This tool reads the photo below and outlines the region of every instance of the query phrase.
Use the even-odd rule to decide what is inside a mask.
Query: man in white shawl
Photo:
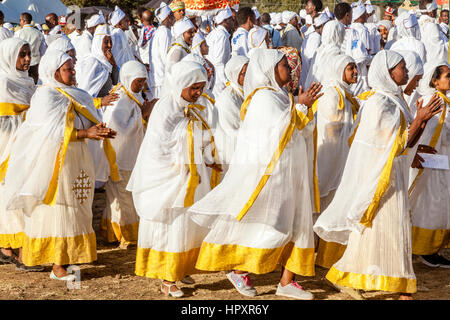
[[[42,59],[39,72],[43,85],[38,88],[32,97],[26,120],[19,129],[11,151],[5,180],[6,188],[4,195],[6,209],[22,209],[25,214],[25,225],[23,245],[23,263],[28,266],[52,263],[51,279],[67,281],[76,279],[74,275],[68,275],[65,265],[89,263],[97,259],[95,233],[92,227],[92,208],[95,174],[93,161],[85,139],[106,139],[114,137],[115,132],[99,122],[97,113],[90,95],[82,90],[75,88],[75,74],[71,57],[60,50],[48,50]]]
[[[164,82],[166,58],[170,46],[172,42],[172,37],[171,28],[174,22],[174,17],[170,8],[166,5],[163,2],[160,7],[154,11],[160,25],[155,32],[150,45],[150,63],[149,84],[151,92],[153,98],[160,98],[161,89]]]
[[[315,18],[314,25],[315,31],[309,34],[305,39],[302,44],[300,53],[301,51],[302,65],[302,73],[305,77],[308,75],[309,71],[312,66],[313,58],[316,54],[317,50],[321,45],[321,36],[323,32],[324,28],[330,19],[328,17],[324,12]],[[324,69],[322,64],[322,66],[318,64],[317,69]],[[331,45],[329,42],[325,45]]]
[[[22,251],[22,245],[24,233],[24,222],[22,210],[5,210],[3,198],[5,186],[3,182],[8,166],[8,161],[12,145],[18,128],[22,125],[26,112],[29,107],[31,98],[35,90],[35,85],[33,79],[28,76],[28,70],[30,66],[31,58],[31,50],[28,43],[20,39],[14,38],[2,40],[0,48],[0,162],[0,190],[0,249],[0,261],[4,263],[15,263],[19,269],[27,271],[42,271],[43,267],[28,267],[23,264],[21,259]],[[15,257],[12,249],[19,249],[19,257]]]
[[[213,92],[215,96],[218,96],[223,90],[227,81],[225,73],[225,66],[231,57],[231,53],[230,34],[233,29],[234,23],[231,9],[228,6],[226,9],[220,10],[214,18],[214,22],[216,23],[216,28],[211,31],[206,38],[206,41],[209,47],[209,51],[208,58],[214,66],[216,74],[215,84]]]
[[[318,97],[321,86],[316,84],[305,92],[300,90],[298,102],[282,87],[291,80],[291,73],[286,56],[277,50],[265,49],[257,49],[251,57],[244,82],[244,94],[247,98],[242,107],[241,112],[242,125],[238,134],[236,147],[227,173],[222,182],[202,199],[194,204],[188,211],[196,223],[211,228],[202,245],[195,268],[208,271],[231,270],[226,276],[240,293],[247,296],[254,296],[258,293],[251,283],[248,272],[262,274],[274,271],[278,264],[282,264],[283,268],[282,276],[276,294],[301,299],[312,299],[313,295],[305,290],[293,280],[295,274],[314,276],[314,238],[312,230],[312,215],[306,145],[302,132],[314,117],[310,107]]]
[[[419,56],[423,63],[426,63],[426,51],[424,43],[420,41],[421,39],[421,34],[419,26],[417,19],[415,15],[408,12],[403,12],[396,20],[397,29],[398,35],[398,40],[387,43],[385,49],[398,51],[401,50],[406,50],[416,52]]]
[[[116,153],[117,164],[121,180],[116,182],[109,179],[105,185],[106,195],[106,204],[101,223],[102,234],[106,241],[111,242],[119,241],[121,249],[125,249],[130,245],[136,245],[137,242],[139,219],[133,203],[132,194],[126,188],[138,154],[144,135],[144,117],[148,119],[148,112],[150,108],[150,102],[144,101],[141,94],[147,81],[148,74],[144,65],[136,61],[130,61],[124,64],[120,72],[121,83],[112,90],[119,93],[119,99],[104,112],[103,120],[109,127],[117,132],[117,137],[110,142]]]
[[[302,44],[303,40],[301,34],[297,28],[298,22],[296,12],[286,11],[283,14],[283,21],[286,25],[285,31],[283,32],[282,39],[282,45],[284,46],[296,48],[300,53],[302,50]]]
[[[450,268],[450,261],[439,254],[440,249],[448,247],[450,240],[450,171],[426,168],[420,165],[410,170],[410,185],[409,190],[412,215],[412,253],[420,255],[423,263],[431,267],[437,267]],[[430,153],[437,153],[450,157],[450,124],[449,114],[450,102],[446,95],[450,89],[449,73],[450,69],[447,61],[431,61],[424,66],[425,72],[419,86],[419,90],[422,95],[419,105],[427,103],[437,95],[443,102],[443,109],[428,121],[427,125],[419,141],[419,152]]]
[[[237,57],[232,57],[225,67],[225,71],[228,81],[227,86],[217,98],[215,105],[218,111],[218,118],[219,126],[223,131],[215,135],[215,140],[218,147],[219,156],[224,166],[224,171],[225,173],[229,163],[234,152],[237,135],[241,124],[240,113],[240,109],[244,99],[243,84],[249,61],[248,57],[242,56],[235,56]]]
[[[317,107],[317,171],[320,194],[320,208],[322,212],[326,209],[333,199],[340,182],[349,150],[349,139],[352,132],[352,128],[359,109],[359,104],[355,98],[351,93],[350,86],[357,82],[357,68],[355,62],[350,56],[344,55],[339,55],[329,60],[330,66],[326,83],[325,82],[324,95],[318,100]],[[326,242],[321,239],[319,241],[316,260],[316,264],[329,269],[343,254],[345,247],[336,243]]]
[[[213,145],[207,123],[201,116],[200,112],[204,107],[196,103],[207,83],[207,74],[203,66],[195,62],[182,61],[173,65],[169,70],[162,98],[156,103],[149,120],[148,127],[135,164],[127,189],[132,192],[135,206],[140,219],[135,273],[139,276],[162,279],[161,290],[165,295],[180,297],[184,295],[174,282],[182,280],[187,283],[193,283],[193,279],[187,276],[195,272],[195,265],[202,241],[207,231],[193,223],[187,213],[187,208],[200,199],[218,183],[220,174],[211,155],[203,154],[201,149]],[[215,168],[210,180],[207,165]]]
[[[124,12],[117,6],[116,6],[114,11],[110,14],[109,22],[112,27],[111,35],[113,44],[112,52],[118,68],[120,69],[124,63],[132,60],[136,60],[133,54],[133,52],[129,44],[127,36],[125,32],[129,29],[129,22],[128,18]]]
[[[171,44],[168,50],[165,63],[165,72],[167,73],[171,66],[180,61],[186,56],[191,53],[191,49],[192,41],[195,35],[195,27],[191,21],[191,20],[186,17],[176,22],[173,27],[173,33],[174,39]]]
[[[367,20],[367,15],[365,7],[361,2],[361,1],[352,8],[352,23],[349,32],[346,32],[346,40],[345,38],[346,46],[345,53],[353,58],[357,64],[359,77],[358,78],[358,83],[352,86],[352,90],[355,95],[368,90],[367,77],[368,67],[371,61],[371,56],[370,37],[368,29],[363,25]]]
[[[432,111],[440,105],[438,101],[422,109],[414,119],[402,97],[401,86],[407,84],[408,78],[405,61],[401,55],[393,51],[382,50],[374,58],[368,75],[369,85],[376,92],[363,103],[357,119],[358,124],[340,183],[333,200],[326,210],[322,212],[314,226],[314,231],[325,241],[337,242],[347,247],[341,259],[331,267],[326,277],[334,285],[366,290],[379,290],[400,293],[400,299],[412,299],[411,294],[416,292],[416,280],[412,264],[411,241],[411,222],[409,212],[409,203],[407,195],[409,170],[417,149],[416,142],[421,133],[421,127],[438,111]]]
[[[231,41],[232,52],[232,56],[242,55],[244,56],[248,56],[249,49],[248,44],[249,31],[255,26],[256,22],[256,17],[254,11],[248,7],[244,7],[240,8],[236,16],[237,22],[239,26],[233,34]]]
[[[106,23],[103,14],[101,10],[98,14],[94,15],[86,21],[86,27],[82,34],[79,38],[77,42],[74,44],[76,49],[77,55],[77,59],[80,61],[85,57],[89,55],[91,51],[93,37],[95,33],[97,26],[101,25]]]
[[[436,23],[430,22],[426,22],[421,29],[421,33],[424,35],[421,39],[425,46],[426,52],[426,62],[443,61],[441,60],[448,61],[449,57],[449,46],[448,39],[443,39],[441,35],[439,27]]]

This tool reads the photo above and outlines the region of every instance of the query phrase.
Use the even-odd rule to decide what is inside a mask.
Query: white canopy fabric
[[[3,0],[0,4],[0,10],[4,13],[5,17],[5,22],[19,23],[20,13],[27,12],[31,14],[33,18],[33,21],[40,24],[45,23],[45,16],[48,14],[53,12],[59,16],[62,15],[66,15],[71,11],[59,0]]]

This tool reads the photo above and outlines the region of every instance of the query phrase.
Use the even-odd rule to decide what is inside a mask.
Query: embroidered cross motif
[[[88,195],[90,192],[91,186],[91,182],[89,177],[82,169],[79,175],[74,182],[73,185],[72,189],[77,199],[81,204],[85,203],[83,202],[88,199]]]

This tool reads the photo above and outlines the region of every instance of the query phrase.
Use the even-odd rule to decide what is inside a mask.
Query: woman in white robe
[[[28,266],[52,263],[53,267],[50,277],[56,280],[74,280],[74,275],[68,275],[65,265],[89,263],[96,260],[96,239],[92,224],[92,207],[94,188],[94,165],[85,139],[105,139],[114,136],[114,132],[99,123],[97,114],[90,95],[82,90],[75,88],[75,74],[71,57],[62,51],[48,50],[42,59],[39,72],[43,85],[38,88],[32,97],[26,120],[19,129],[12,148],[5,180],[6,188],[4,195],[6,209],[22,209],[25,214],[25,226],[23,244],[23,263]]]
[[[412,263],[411,240],[411,224],[407,192],[408,186],[409,169],[416,152],[415,142],[420,132],[420,128],[432,115],[436,104],[424,109],[426,115],[422,112],[414,119],[402,97],[400,85],[406,85],[408,79],[405,61],[401,55],[393,51],[383,50],[374,57],[368,76],[369,85],[376,92],[361,105],[358,127],[349,153],[340,184],[333,200],[326,210],[322,212],[314,226],[314,231],[325,241],[337,242],[347,246],[342,258],[330,268],[326,278],[335,285],[365,290],[380,290],[400,293],[400,299],[411,299],[410,294],[416,292],[416,280]]]
[[[118,78],[115,74],[117,73],[117,69],[114,58],[111,51],[113,45],[110,31],[108,26],[102,25],[96,29],[92,43],[91,54],[80,61],[78,63],[76,67],[78,87],[86,91],[94,97],[102,97],[107,96],[109,92],[117,82]]]
[[[422,63],[426,63],[427,56],[426,49],[424,44],[421,40],[422,38],[418,22],[414,14],[408,13],[410,12],[405,12],[399,16],[396,20],[396,24],[398,32],[399,39],[390,43],[387,43],[385,49],[398,51],[401,50],[407,50],[412,51],[417,53],[422,61]]]
[[[187,17],[175,23],[173,27],[174,29],[174,40],[168,50],[166,58],[165,69],[167,74],[171,66],[180,61],[186,56],[191,53],[191,47],[193,38],[195,34],[195,27]]]
[[[394,50],[402,55],[405,60],[408,71],[408,84],[403,86],[402,87],[404,95],[405,100],[409,107],[412,114],[415,115],[416,113],[416,102],[421,96],[417,89],[419,82],[422,78],[424,73],[423,65],[422,61],[420,57],[416,52],[410,51],[398,50]]]
[[[28,71],[31,59],[31,50],[28,43],[18,38],[10,38],[2,41],[0,48],[0,165],[0,210],[0,246],[1,250],[0,261],[5,262],[20,264],[24,267],[21,263],[21,251],[24,232],[24,223],[22,210],[5,210],[5,206],[3,200],[5,185],[3,181],[8,167],[8,161],[15,134],[25,118],[26,112],[29,107],[31,98],[35,90],[35,85],[33,79],[28,76]],[[20,248],[19,257],[15,259],[12,249],[17,249]]]
[[[422,262],[433,267],[441,266],[446,268],[450,268],[450,261],[439,255],[439,250],[449,246],[450,238],[450,171],[418,167],[410,170],[410,196],[412,215],[412,250],[413,254],[421,255]],[[425,104],[436,94],[443,100],[443,110],[428,121],[427,125],[418,143],[435,149],[440,154],[450,157],[450,102],[446,95],[450,91],[449,67],[446,61],[429,63],[425,65],[425,73],[420,83],[419,90],[422,95],[421,101]]]
[[[343,43],[345,35],[345,29],[343,24],[336,20],[328,21],[323,28],[322,35],[322,42],[316,53],[310,61],[309,68],[304,70],[301,75],[300,83],[306,87],[316,81],[323,82],[326,78],[326,68],[324,68],[333,56],[342,54],[341,45]]]
[[[333,199],[340,182],[347,158],[349,150],[349,139],[352,132],[352,128],[359,109],[359,104],[355,98],[351,93],[350,86],[357,82],[357,67],[354,60],[350,56],[344,55],[339,55],[330,61],[329,79],[323,91],[324,95],[318,100],[317,107],[317,169],[320,194],[320,208],[322,212],[326,209]],[[346,247],[334,242],[329,242],[319,239],[316,260],[316,264],[325,268],[330,268],[333,264],[339,260]]]
[[[200,199],[215,186],[212,180],[218,181],[218,176],[211,180],[207,170],[207,159],[201,150],[211,143],[209,137],[202,142],[202,132],[203,138],[208,136],[209,130],[205,130],[205,120],[201,118],[199,111],[205,107],[199,106],[196,102],[207,82],[207,75],[203,66],[197,63],[181,61],[171,67],[167,76],[163,97],[156,104],[150,117],[148,127],[135,164],[127,189],[132,192],[135,206],[140,219],[135,273],[139,276],[162,279],[161,290],[164,294],[180,298],[184,293],[176,286],[175,281],[186,280],[192,284],[192,279],[184,277],[195,272],[195,265],[202,241],[208,231],[194,224],[187,213],[187,208]]]
[[[243,84],[249,61],[248,57],[242,56],[235,56],[229,60],[225,67],[225,73],[228,80],[227,86],[218,97],[215,104],[218,111],[218,121],[221,132],[217,132],[215,136],[219,154],[219,156],[224,166],[224,171],[225,173],[234,151],[237,137],[241,122],[240,115],[240,109],[244,99]]]
[[[448,61],[449,57],[449,45],[448,41],[444,41],[441,37],[439,27],[436,23],[427,22],[422,27],[423,33],[422,31],[423,36],[421,40],[424,44],[426,49],[426,61],[425,62]]]
[[[287,58],[280,51],[267,49],[258,49],[252,54],[244,82],[244,93],[247,97],[241,113],[243,120],[237,139],[236,147],[227,173],[222,182],[212,191],[188,210],[193,216],[195,222],[211,228],[202,245],[196,266],[199,269],[208,271],[233,270],[226,275],[240,293],[247,296],[253,296],[257,294],[251,283],[248,273],[262,274],[272,272],[280,263],[284,268],[276,294],[301,299],[312,299],[312,294],[303,290],[294,280],[294,274],[314,276],[314,238],[312,230],[312,213],[305,139],[301,130],[314,118],[310,108],[322,86],[315,86],[299,96],[299,103],[282,87],[291,80]]]
[[[119,100],[104,111],[103,120],[111,128],[119,134],[111,143],[116,153],[117,163],[121,180],[114,182],[109,178],[105,186],[106,194],[106,207],[103,213],[101,224],[102,236],[109,242],[119,241],[121,248],[125,249],[130,245],[135,245],[137,242],[139,219],[133,203],[132,194],[126,188],[138,154],[144,136],[143,113],[144,106],[149,104],[143,100],[141,93],[143,88],[147,81],[148,74],[144,65],[136,61],[129,61],[123,65],[120,74],[121,83],[112,90],[119,93]]]

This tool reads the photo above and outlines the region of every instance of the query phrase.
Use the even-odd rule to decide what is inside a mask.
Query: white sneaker
[[[195,284],[195,280],[190,276],[188,275],[182,279],[181,282],[185,284],[192,285],[190,284]]]
[[[72,274],[67,275],[62,277],[57,277],[53,270],[52,271],[50,275],[50,279],[64,281],[74,281],[76,280],[76,276]]]
[[[309,292],[304,290],[303,287],[293,280],[291,283],[283,287],[280,282],[277,288],[276,295],[281,296],[289,297],[291,298],[303,300],[311,300],[314,298],[313,294]]]
[[[177,287],[175,283],[171,284],[167,284],[163,282],[162,282],[160,290],[164,295],[169,296],[169,295],[175,298],[179,298],[184,296],[184,292],[180,289]],[[171,289],[174,285],[177,290],[175,291],[171,291]],[[164,288],[167,288],[167,292],[165,292]]]
[[[247,273],[241,274],[237,274],[233,271],[227,273],[227,277],[239,293],[240,293],[245,296],[252,297],[256,296],[257,295],[257,291],[256,290],[252,285],[251,280]]]

